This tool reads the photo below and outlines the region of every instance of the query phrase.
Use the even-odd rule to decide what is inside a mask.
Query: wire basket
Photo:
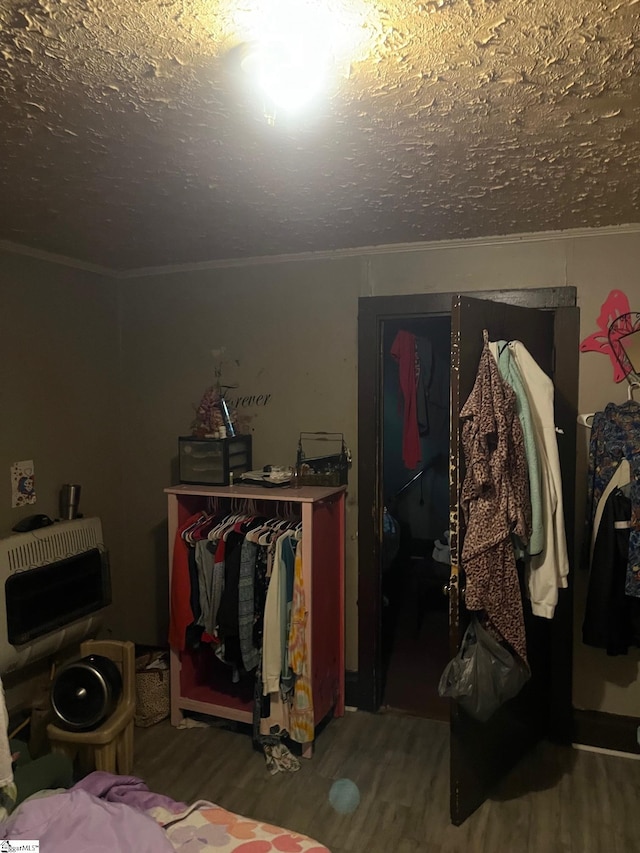
[[[313,432],[300,432],[297,455],[297,464],[300,485],[325,486],[333,486],[346,485],[348,481],[348,468],[351,461],[351,455],[344,441],[343,433]]]

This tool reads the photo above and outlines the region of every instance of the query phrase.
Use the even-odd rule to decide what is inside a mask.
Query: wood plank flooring
[[[173,729],[167,721],[148,729],[136,729],[134,773],[145,780],[151,789],[188,802],[202,797],[239,813],[307,834],[324,843],[334,853],[556,853],[633,853],[640,850],[640,761],[541,744],[511,775],[503,785],[461,828],[449,823],[448,724],[413,717],[355,712],[330,722],[317,738],[315,756],[296,773],[269,775],[262,754],[254,751],[247,729],[220,722],[206,728]],[[332,783],[339,778],[349,778],[360,788],[360,806],[350,815],[338,815],[328,800]]]

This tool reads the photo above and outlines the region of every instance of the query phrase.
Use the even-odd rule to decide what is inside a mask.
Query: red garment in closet
[[[191,587],[189,574],[188,551],[188,546],[182,538],[182,533],[195,523],[203,515],[199,512],[189,517],[185,522],[176,532],[174,543],[170,595],[170,606],[169,643],[172,648],[182,652],[185,648],[186,629],[194,620],[190,602]]]
[[[421,461],[421,449],[418,424],[416,397],[416,357],[415,336],[409,332],[401,330],[397,333],[391,348],[391,355],[398,362],[399,381],[404,403],[403,436],[403,461],[407,469],[414,470]]]

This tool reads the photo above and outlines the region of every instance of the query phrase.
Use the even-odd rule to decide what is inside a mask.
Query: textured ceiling
[[[393,0],[372,4],[362,32],[367,44],[329,93],[297,120],[278,114],[274,127],[266,121],[260,100],[249,92],[237,68],[233,2],[224,0],[4,0],[0,5],[0,238],[118,269],[328,249],[637,222],[640,187],[640,0]]]

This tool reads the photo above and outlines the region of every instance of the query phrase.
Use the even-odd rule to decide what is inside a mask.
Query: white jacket
[[[521,342],[512,340],[509,346],[519,369],[529,401],[541,466],[542,515],[544,528],[544,547],[542,553],[532,557],[527,569],[527,585],[533,613],[544,618],[553,618],[558,597],[557,589],[566,587],[569,568],[564,520],[561,473],[554,416],[554,387],[552,381],[539,366]]]

